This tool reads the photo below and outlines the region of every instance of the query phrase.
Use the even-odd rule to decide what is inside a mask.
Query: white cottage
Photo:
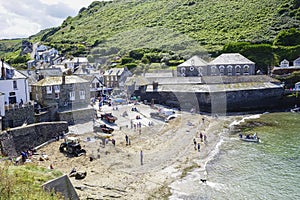
[[[0,73],[1,71],[0,86],[0,91],[3,95],[3,97],[2,97],[4,105],[0,105],[2,111],[2,107],[12,105],[23,103],[26,103],[30,101],[29,91],[28,80],[26,76],[16,70],[8,64],[3,61],[5,60],[1,60],[1,68]],[[1,115],[4,116],[3,112]]]
[[[300,91],[300,82],[296,82],[298,83],[295,83],[295,89],[296,91]]]

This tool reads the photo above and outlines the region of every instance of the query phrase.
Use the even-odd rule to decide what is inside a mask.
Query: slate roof
[[[227,65],[244,64],[256,64],[242,55],[238,53],[225,53],[223,54],[222,54],[209,63],[211,65]]]
[[[228,92],[232,91],[249,90],[253,90],[271,88],[283,88],[280,85],[268,82],[248,82],[244,83],[240,83],[222,84],[204,84],[184,85],[176,85],[178,84],[170,85],[158,85],[158,89],[154,91],[161,92],[177,92],[192,93],[207,92],[211,93],[212,92]],[[153,92],[153,86],[148,84],[146,92]]]
[[[14,79],[26,79],[27,77],[23,74],[21,73],[17,70],[8,64],[4,62],[5,63],[3,63],[6,70],[6,78],[7,80]],[[12,77],[8,77],[7,71],[8,73],[8,71],[12,72]],[[1,72],[2,74],[1,70],[2,66],[2,62],[0,62],[0,78],[1,76]]]
[[[150,83],[147,78],[140,76],[134,76],[132,77],[127,77],[126,82],[125,80],[125,84],[126,86],[130,86],[134,84],[135,84],[139,86],[142,86],[150,84]]]
[[[198,66],[207,66],[208,63],[204,60],[202,59],[198,56],[193,56],[193,57],[189,59],[183,63],[177,66],[179,67],[183,67]]]
[[[110,69],[105,71],[104,76],[110,76],[108,75],[113,76],[119,76],[124,72],[124,68],[112,68]]]
[[[67,59],[62,62],[63,63],[78,63],[76,62],[81,63],[88,63],[88,59],[85,57],[75,57],[71,59]]]
[[[62,76],[58,76],[54,77],[46,77],[43,79],[32,85],[35,86],[46,86],[57,85],[61,85],[62,83]],[[90,82],[86,80],[77,76],[71,75],[69,76],[65,76],[66,85],[67,84],[83,83],[87,83]]]

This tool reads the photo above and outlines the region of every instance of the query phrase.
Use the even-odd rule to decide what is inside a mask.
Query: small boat
[[[250,142],[259,143],[260,141],[259,137],[257,137],[256,133],[252,136],[248,135],[244,137],[242,136],[244,135],[240,134],[239,135],[240,140],[247,142]]]
[[[239,139],[246,142],[250,142],[259,143],[260,139],[258,138],[241,138]]]

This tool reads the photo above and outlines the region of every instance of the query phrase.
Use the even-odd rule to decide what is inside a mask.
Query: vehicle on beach
[[[110,134],[115,130],[113,128],[109,127],[105,124],[101,124],[100,126],[94,126],[94,131],[96,132],[100,132],[101,130],[101,132]]]
[[[117,117],[113,116],[112,113],[103,113],[105,114],[101,114],[100,118],[102,119],[100,120],[105,120],[110,123],[115,123],[115,122],[117,119]]]
[[[244,137],[243,136],[242,134],[239,134],[240,140],[247,142],[251,142],[258,143],[260,142],[260,138],[258,137],[257,137],[256,133],[252,136],[249,135],[249,134]]]
[[[156,112],[151,112],[150,115],[152,118],[165,121],[165,122],[169,122],[168,121],[177,117],[177,115],[176,115],[174,110],[170,109],[160,109]]]
[[[82,148],[79,142],[79,139],[75,137],[67,137],[64,142],[60,144],[59,151],[63,153],[67,153],[67,154],[75,156],[79,156],[86,153],[87,152],[83,149]]]

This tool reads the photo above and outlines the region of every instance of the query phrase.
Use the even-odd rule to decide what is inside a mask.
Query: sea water
[[[220,140],[211,158],[208,159],[205,168],[207,175],[207,182],[203,184],[200,180],[202,171],[196,170],[183,179],[175,182],[171,185],[172,191],[171,199],[235,199],[300,199],[300,114],[290,113],[264,114],[260,117],[270,118],[271,124],[262,126],[255,129],[262,142],[257,144],[257,143],[244,142],[238,139],[238,134],[231,134],[227,132],[221,135]]]

